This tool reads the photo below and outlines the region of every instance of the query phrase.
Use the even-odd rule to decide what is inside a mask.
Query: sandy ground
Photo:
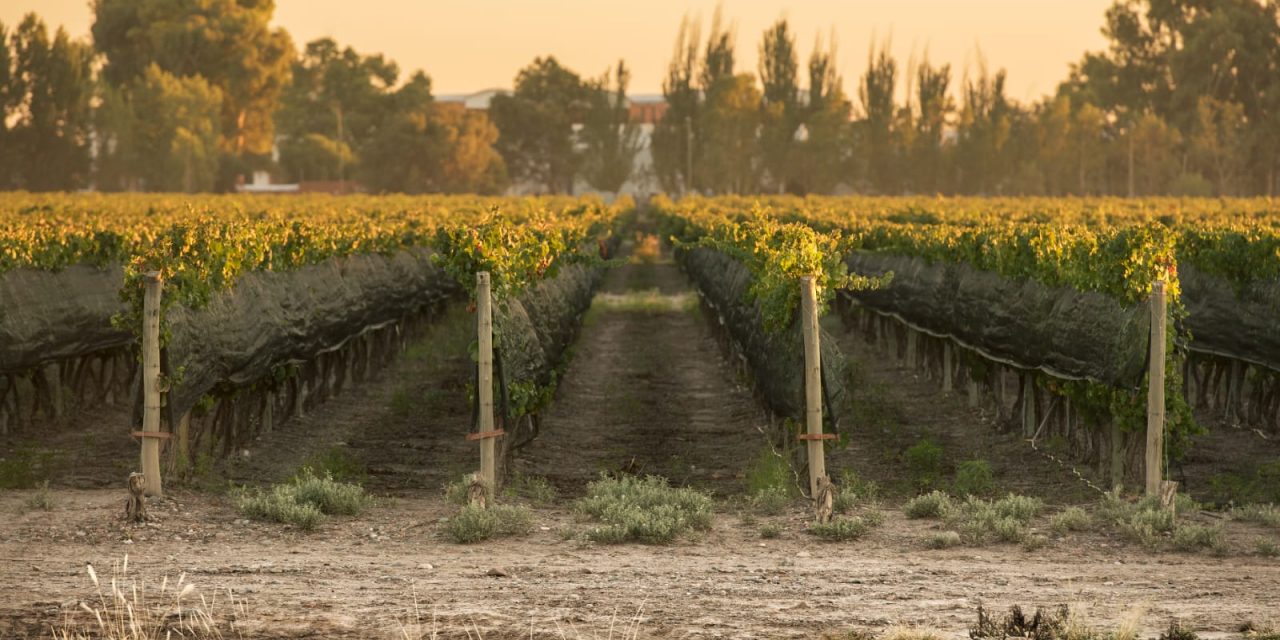
[[[933,627],[963,637],[978,607],[1072,605],[1092,624],[1109,628],[1134,615],[1151,636],[1176,619],[1207,637],[1235,636],[1241,623],[1280,624],[1280,561],[1253,553],[1257,537],[1280,541],[1280,532],[1194,513],[1191,518],[1226,525],[1227,555],[1151,553],[1106,533],[1054,534],[1042,516],[1034,525],[1050,542],[1033,552],[1011,544],[927,551],[922,542],[938,525],[902,515],[901,472],[893,454],[922,430],[937,434],[955,460],[981,454],[993,460],[1000,488],[1041,496],[1054,510],[1093,499],[1070,474],[985,425],[980,414],[855,344],[844,346],[858,361],[876,403],[851,447],[831,453],[832,474],[852,468],[886,486],[885,524],[855,543],[823,543],[804,532],[810,516],[799,502],[782,515],[741,518],[731,497],[742,493],[746,466],[763,444],[766,419],[716,344],[712,321],[675,303],[670,311],[598,308],[590,313],[540,438],[514,456],[515,470],[548,477],[561,495],[553,506],[536,506],[533,534],[462,547],[445,540],[440,523],[455,510],[442,499],[440,485],[470,469],[474,446],[463,439],[470,419],[462,387],[468,377],[466,312],[448,312],[434,331],[378,377],[265,437],[196,488],[176,488],[152,506],[154,521],[143,526],[122,523],[124,491],[112,487],[120,464],[85,465],[67,482],[54,480],[52,512],[24,509],[31,490],[0,494],[0,638],[49,637],[51,627],[87,622],[77,603],[98,598],[85,563],[106,582],[128,555],[127,582],[190,581],[219,618],[235,618],[235,638],[337,638],[450,637],[517,638],[810,638],[905,625]],[[661,474],[724,497],[712,531],[672,546],[602,546],[583,541],[570,501],[600,472],[624,469]],[[356,518],[332,518],[311,533],[242,519],[222,492],[206,488],[226,480],[255,483],[280,480],[310,456],[339,447],[368,469],[367,486],[381,498],[377,506]],[[688,293],[687,284],[670,263],[628,265],[611,273],[602,290],[613,294],[652,289],[673,299]],[[106,427],[82,420],[47,442],[78,450],[70,459],[129,449]],[[762,539],[758,531],[767,522],[783,528],[779,539]]]
[[[461,638],[472,625],[489,637],[527,637],[531,624],[538,636],[555,637],[572,625],[603,638],[610,616],[640,616],[640,637],[681,638],[808,637],[860,629],[876,631],[893,624],[928,626],[959,634],[973,621],[975,608],[1067,604],[1083,609],[1092,623],[1111,626],[1136,612],[1151,633],[1175,619],[1204,634],[1230,634],[1246,621],[1267,621],[1280,607],[1280,562],[1244,555],[1151,554],[1095,534],[1056,539],[1033,553],[1011,545],[931,551],[920,546],[931,525],[891,512],[884,526],[858,542],[821,544],[803,532],[808,517],[802,511],[764,519],[786,527],[778,540],[760,540],[757,527],[726,513],[703,539],[669,547],[601,546],[563,538],[562,531],[581,527],[564,508],[537,509],[537,531],[528,537],[461,546],[446,542],[436,528],[451,509],[436,497],[398,498],[355,519],[333,520],[308,535],[277,525],[244,522],[221,498],[181,493],[156,510],[159,521],[139,528],[118,523],[120,501],[103,491],[58,491],[56,511],[28,513],[0,524],[0,590],[9,595],[0,602],[0,637],[39,637],[68,614],[85,621],[75,604],[96,594],[84,567],[90,561],[104,578],[128,554],[130,576],[154,586],[183,574],[228,614],[227,591],[246,606],[241,625],[245,637],[399,637],[400,625],[420,619]],[[13,514],[22,496],[11,494],[0,500],[0,509]],[[486,575],[500,567],[505,577]]]

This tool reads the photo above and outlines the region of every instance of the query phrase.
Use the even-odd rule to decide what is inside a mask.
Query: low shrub
[[[773,523],[768,523],[760,527],[760,537],[766,539],[775,539],[781,536],[782,530],[781,524]]]
[[[1168,509],[1154,508],[1136,508],[1127,521],[1121,525],[1120,530],[1129,538],[1152,550],[1158,548],[1164,534],[1171,533],[1175,527],[1174,513]]]
[[[953,531],[942,531],[933,533],[926,537],[924,543],[927,548],[932,549],[942,549],[949,548],[960,545],[962,541],[961,535],[957,532]]]
[[[1050,527],[1055,531],[1060,533],[1085,531],[1091,529],[1093,525],[1093,519],[1088,512],[1082,508],[1077,506],[1072,506],[1053,516],[1050,520]]]
[[[847,541],[861,538],[883,522],[877,511],[858,516],[836,516],[826,523],[815,523],[809,526],[808,533],[828,541]]]
[[[1049,541],[1046,536],[1039,534],[1032,533],[1030,534],[1026,534],[1022,539],[1020,544],[1023,549],[1027,551],[1035,551],[1047,545]]]
[[[1280,528],[1280,507],[1273,504],[1254,504],[1233,509],[1231,513],[1232,517],[1237,520],[1254,523],[1275,528]]]
[[[315,475],[322,475],[327,474],[336,481],[348,483],[361,484],[368,480],[368,468],[351,453],[349,449],[339,446],[334,446],[309,456],[295,473],[294,477],[300,477],[305,470],[309,470]]]
[[[943,518],[951,528],[958,530],[965,541],[971,544],[982,544],[990,542],[1024,542],[1027,536],[1027,525],[1043,508],[1043,503],[1038,498],[1010,494],[996,501],[985,500],[971,496],[964,501],[955,503],[943,513]]]
[[[1174,529],[1172,540],[1174,548],[1180,551],[1189,552],[1204,550],[1220,551],[1224,549],[1221,527],[1195,524],[1181,524]]]
[[[52,451],[27,447],[20,447],[7,456],[0,458],[0,489],[29,489],[38,487],[43,482],[47,482],[57,464],[58,454]]]
[[[519,498],[527,500],[537,505],[548,505],[554,503],[558,494],[546,477],[526,475],[518,472],[512,474],[503,490],[503,494],[510,498]]]
[[[469,502],[469,488],[471,480],[471,475],[467,474],[455,481],[446,483],[442,489],[445,500],[448,504],[459,506],[466,506]]]
[[[709,496],[693,489],[671,487],[664,478],[653,476],[644,477],[623,476],[602,478],[588,485],[587,496],[575,502],[575,509],[602,524],[586,531],[587,538],[597,542],[611,544],[629,542],[652,544],[665,544],[690,531],[704,531],[710,529],[712,522],[712,502]]]
[[[54,509],[55,501],[49,487],[47,479],[39,489],[35,491],[32,495],[28,496],[24,502],[24,507],[26,511],[51,511]]]
[[[787,490],[780,488],[772,488],[759,491],[751,495],[748,499],[748,505],[755,512],[766,515],[777,515],[783,513],[791,500]]]
[[[280,484],[265,490],[243,491],[234,497],[236,509],[247,517],[257,520],[289,524],[305,531],[313,530],[323,519],[323,515],[317,505],[306,503],[300,503],[291,484]]]
[[[292,483],[297,502],[313,504],[325,515],[357,515],[372,503],[372,497],[368,495],[360,485],[336,481],[328,472],[318,475],[306,468]]]
[[[1280,546],[1275,541],[1268,538],[1259,537],[1255,540],[1254,545],[1255,552],[1260,555],[1268,557],[1280,557]]]
[[[1193,551],[1207,549],[1217,552],[1223,551],[1223,546],[1220,527],[1178,521],[1177,515],[1196,512],[1201,506],[1190,497],[1183,494],[1176,495],[1173,509],[1163,508],[1157,496],[1147,496],[1135,502],[1127,502],[1116,491],[1105,496],[1098,511],[1103,519],[1114,526],[1122,535],[1152,551],[1160,550],[1168,539],[1176,550]]]
[[[371,504],[373,499],[358,485],[335,481],[328,473],[317,475],[309,468],[305,468],[289,482],[265,488],[251,489],[243,488],[233,493],[232,498],[237,509],[244,515],[253,519],[291,524],[305,530],[313,530],[326,515],[356,515]]]
[[[943,455],[943,448],[926,437],[904,451],[904,458],[908,472],[918,487],[929,488],[935,486],[941,474]]]
[[[961,462],[956,469],[954,485],[954,491],[959,495],[986,495],[994,491],[994,476],[990,465],[986,460],[980,459]]]
[[[879,496],[880,488],[875,481],[865,481],[860,478],[857,473],[851,470],[846,470],[841,473],[839,481],[836,485],[836,491],[833,501],[833,510],[837,513],[847,513],[860,503],[876,501]]]
[[[752,495],[774,492],[789,495],[794,482],[790,465],[785,458],[775,452],[768,446],[759,450],[755,458],[747,468],[745,482],[747,494]]]
[[[513,536],[526,534],[532,530],[533,514],[526,507],[511,505],[495,505],[487,509],[472,505],[466,505],[445,523],[444,528],[447,536],[454,542],[461,544],[475,543],[498,536]]]
[[[1037,498],[1011,493],[991,504],[999,516],[1012,518],[1024,522],[1028,522],[1042,511],[1044,507],[1043,501]]]
[[[904,508],[907,517],[915,519],[932,518],[941,518],[951,506],[951,498],[943,492],[936,490],[929,493],[917,496],[908,501]]]

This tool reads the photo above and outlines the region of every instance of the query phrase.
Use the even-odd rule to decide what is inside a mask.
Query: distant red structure
[[[629,118],[633,123],[644,124],[655,124],[660,121],[665,114],[668,108],[668,104],[664,101],[646,102],[640,102],[632,101],[629,105]]]

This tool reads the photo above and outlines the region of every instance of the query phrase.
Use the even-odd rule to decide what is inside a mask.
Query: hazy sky
[[[275,23],[286,28],[299,46],[312,39],[328,35],[363,52],[382,52],[398,62],[403,73],[421,67],[431,76],[436,94],[462,93],[510,85],[517,70],[538,55],[550,54],[585,76],[596,76],[620,56],[633,68],[632,93],[658,93],[681,18],[686,14],[704,19],[704,35],[717,3],[713,0],[278,0]],[[980,44],[990,67],[1008,69],[1010,96],[1027,100],[1051,92],[1085,50],[1101,49],[1105,42],[1099,31],[1110,0],[784,0],[724,0],[724,17],[736,24],[739,71],[755,71],[760,34],[775,20],[786,15],[797,34],[802,60],[808,57],[815,36],[835,30],[839,45],[839,63],[849,94],[855,94],[856,79],[865,68],[870,39],[892,37],[892,48],[902,65],[913,52],[922,53],[927,46],[932,62],[950,62],[958,78]],[[74,36],[87,36],[91,19],[88,0],[0,0],[0,21],[12,26],[28,11],[37,11],[52,25],[63,24]]]

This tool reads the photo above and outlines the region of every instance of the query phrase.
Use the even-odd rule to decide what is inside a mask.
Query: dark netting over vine
[[[804,419],[804,351],[802,329],[799,322],[794,322],[784,330],[774,333],[765,330],[760,306],[748,300],[747,292],[751,282],[750,272],[742,263],[718,251],[706,248],[680,250],[677,255],[686,271],[695,281],[702,292],[719,313],[731,335],[744,351],[759,389],[770,408],[777,414],[800,420]],[[847,399],[846,378],[846,361],[836,345],[835,338],[823,331],[820,339],[824,389],[828,414],[845,405]]]
[[[1280,281],[1260,281],[1237,287],[1225,279],[1205,273],[1183,263],[1179,268],[1179,277],[1182,289],[1182,300],[1187,314],[1185,325],[1192,337],[1188,346],[1192,351],[1224,356],[1256,364],[1280,371]]]
[[[594,291],[602,276],[603,268],[574,265],[562,268],[554,278],[537,282],[523,291],[513,300],[495,301],[495,346],[502,360],[503,375],[508,385],[519,384],[547,385],[550,381],[550,375],[576,333],[579,317],[590,305]]]
[[[127,310],[118,293],[124,278],[122,269],[119,265],[104,268],[78,265],[57,272],[19,269],[0,274],[0,373],[20,373],[47,362],[125,346],[133,342],[133,331],[113,328],[111,317]]]
[[[1146,303],[1128,307],[1110,296],[1063,287],[1052,288],[1030,280],[1015,280],[958,263],[930,264],[922,258],[854,251],[847,260],[850,271],[868,276],[894,272],[893,280],[885,288],[847,293],[857,302],[876,311],[894,314],[927,332],[952,338],[994,360],[1068,379],[1089,379],[1116,387],[1136,387],[1141,383],[1149,346],[1150,312]]]
[[[167,349],[167,369],[172,383],[168,397],[169,409],[175,417],[183,414],[218,384],[248,385],[272,373],[276,366],[303,361],[337,348],[366,330],[402,318],[458,292],[458,287],[431,262],[427,249],[403,250],[391,256],[358,255],[336,258],[288,272],[249,272],[240,277],[233,288],[217,293],[206,308],[192,311],[177,305],[170,307],[166,316],[172,337]]]

